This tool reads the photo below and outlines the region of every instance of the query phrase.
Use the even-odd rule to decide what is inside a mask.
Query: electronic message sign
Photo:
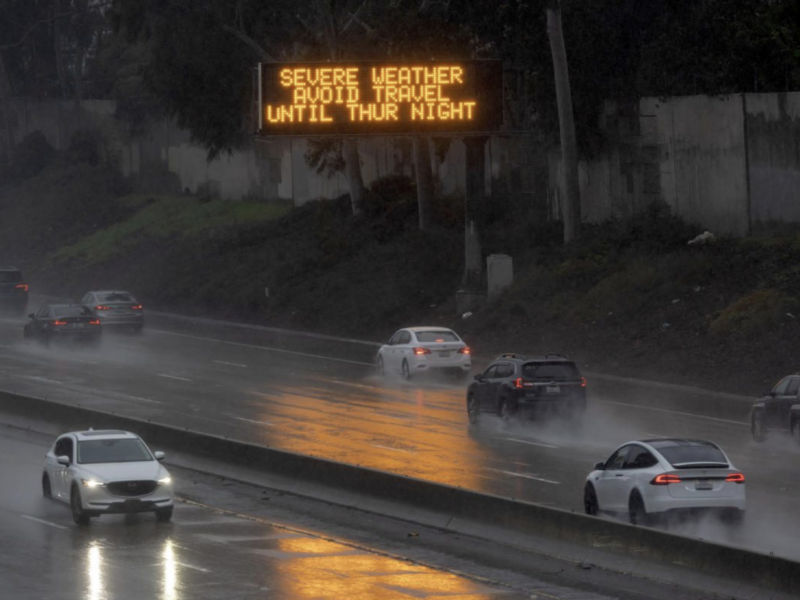
[[[503,71],[501,61],[461,61],[431,62],[291,63],[260,63],[258,74],[258,135],[389,135],[393,134],[493,132],[499,129],[503,122]]]

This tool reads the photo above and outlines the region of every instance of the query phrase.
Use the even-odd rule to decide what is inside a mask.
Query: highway
[[[790,439],[773,439],[761,446],[751,441],[747,422],[699,404],[690,411],[665,405],[645,407],[594,394],[589,380],[589,410],[581,425],[521,423],[505,427],[496,419],[486,416],[478,426],[469,427],[464,407],[465,385],[447,381],[405,381],[379,378],[368,363],[371,349],[316,340],[290,341],[267,332],[204,326],[168,328],[161,321],[153,324],[141,335],[107,335],[98,349],[55,347],[47,349],[21,340],[21,320],[0,319],[0,389],[86,406],[296,452],[399,473],[581,512],[583,479],[595,462],[605,459],[616,446],[630,439],[669,436],[711,439],[721,445],[747,477],[748,513],[744,525],[733,528],[711,519],[674,526],[679,533],[735,544],[800,560],[800,525],[795,506],[800,489],[796,476],[800,450]]]

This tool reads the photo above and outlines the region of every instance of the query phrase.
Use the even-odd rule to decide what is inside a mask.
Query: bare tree
[[[547,21],[547,28],[553,63],[561,143],[564,192],[562,203],[562,214],[564,226],[564,242],[568,243],[578,238],[580,233],[581,213],[580,193],[578,177],[578,155],[567,57],[562,29],[560,0],[548,0],[546,11]]]

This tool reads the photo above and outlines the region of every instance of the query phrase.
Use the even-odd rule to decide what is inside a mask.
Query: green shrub
[[[753,292],[740,298],[724,309],[719,314],[710,324],[710,332],[719,335],[744,336],[757,332],[765,332],[773,329],[785,318],[786,313],[796,309],[797,301],[793,298],[775,289],[765,289]]]

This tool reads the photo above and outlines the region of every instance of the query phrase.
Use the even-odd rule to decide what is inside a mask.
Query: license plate
[[[438,353],[439,357],[448,357],[450,356],[450,352],[448,351],[439,351]]]
[[[560,386],[547,386],[546,389],[546,393],[551,394],[556,394],[560,393]]]
[[[696,490],[703,491],[712,490],[713,486],[711,482],[707,480],[697,480],[695,483]]]
[[[74,323],[70,325],[70,328],[75,329],[83,328],[85,324],[81,323]]]

